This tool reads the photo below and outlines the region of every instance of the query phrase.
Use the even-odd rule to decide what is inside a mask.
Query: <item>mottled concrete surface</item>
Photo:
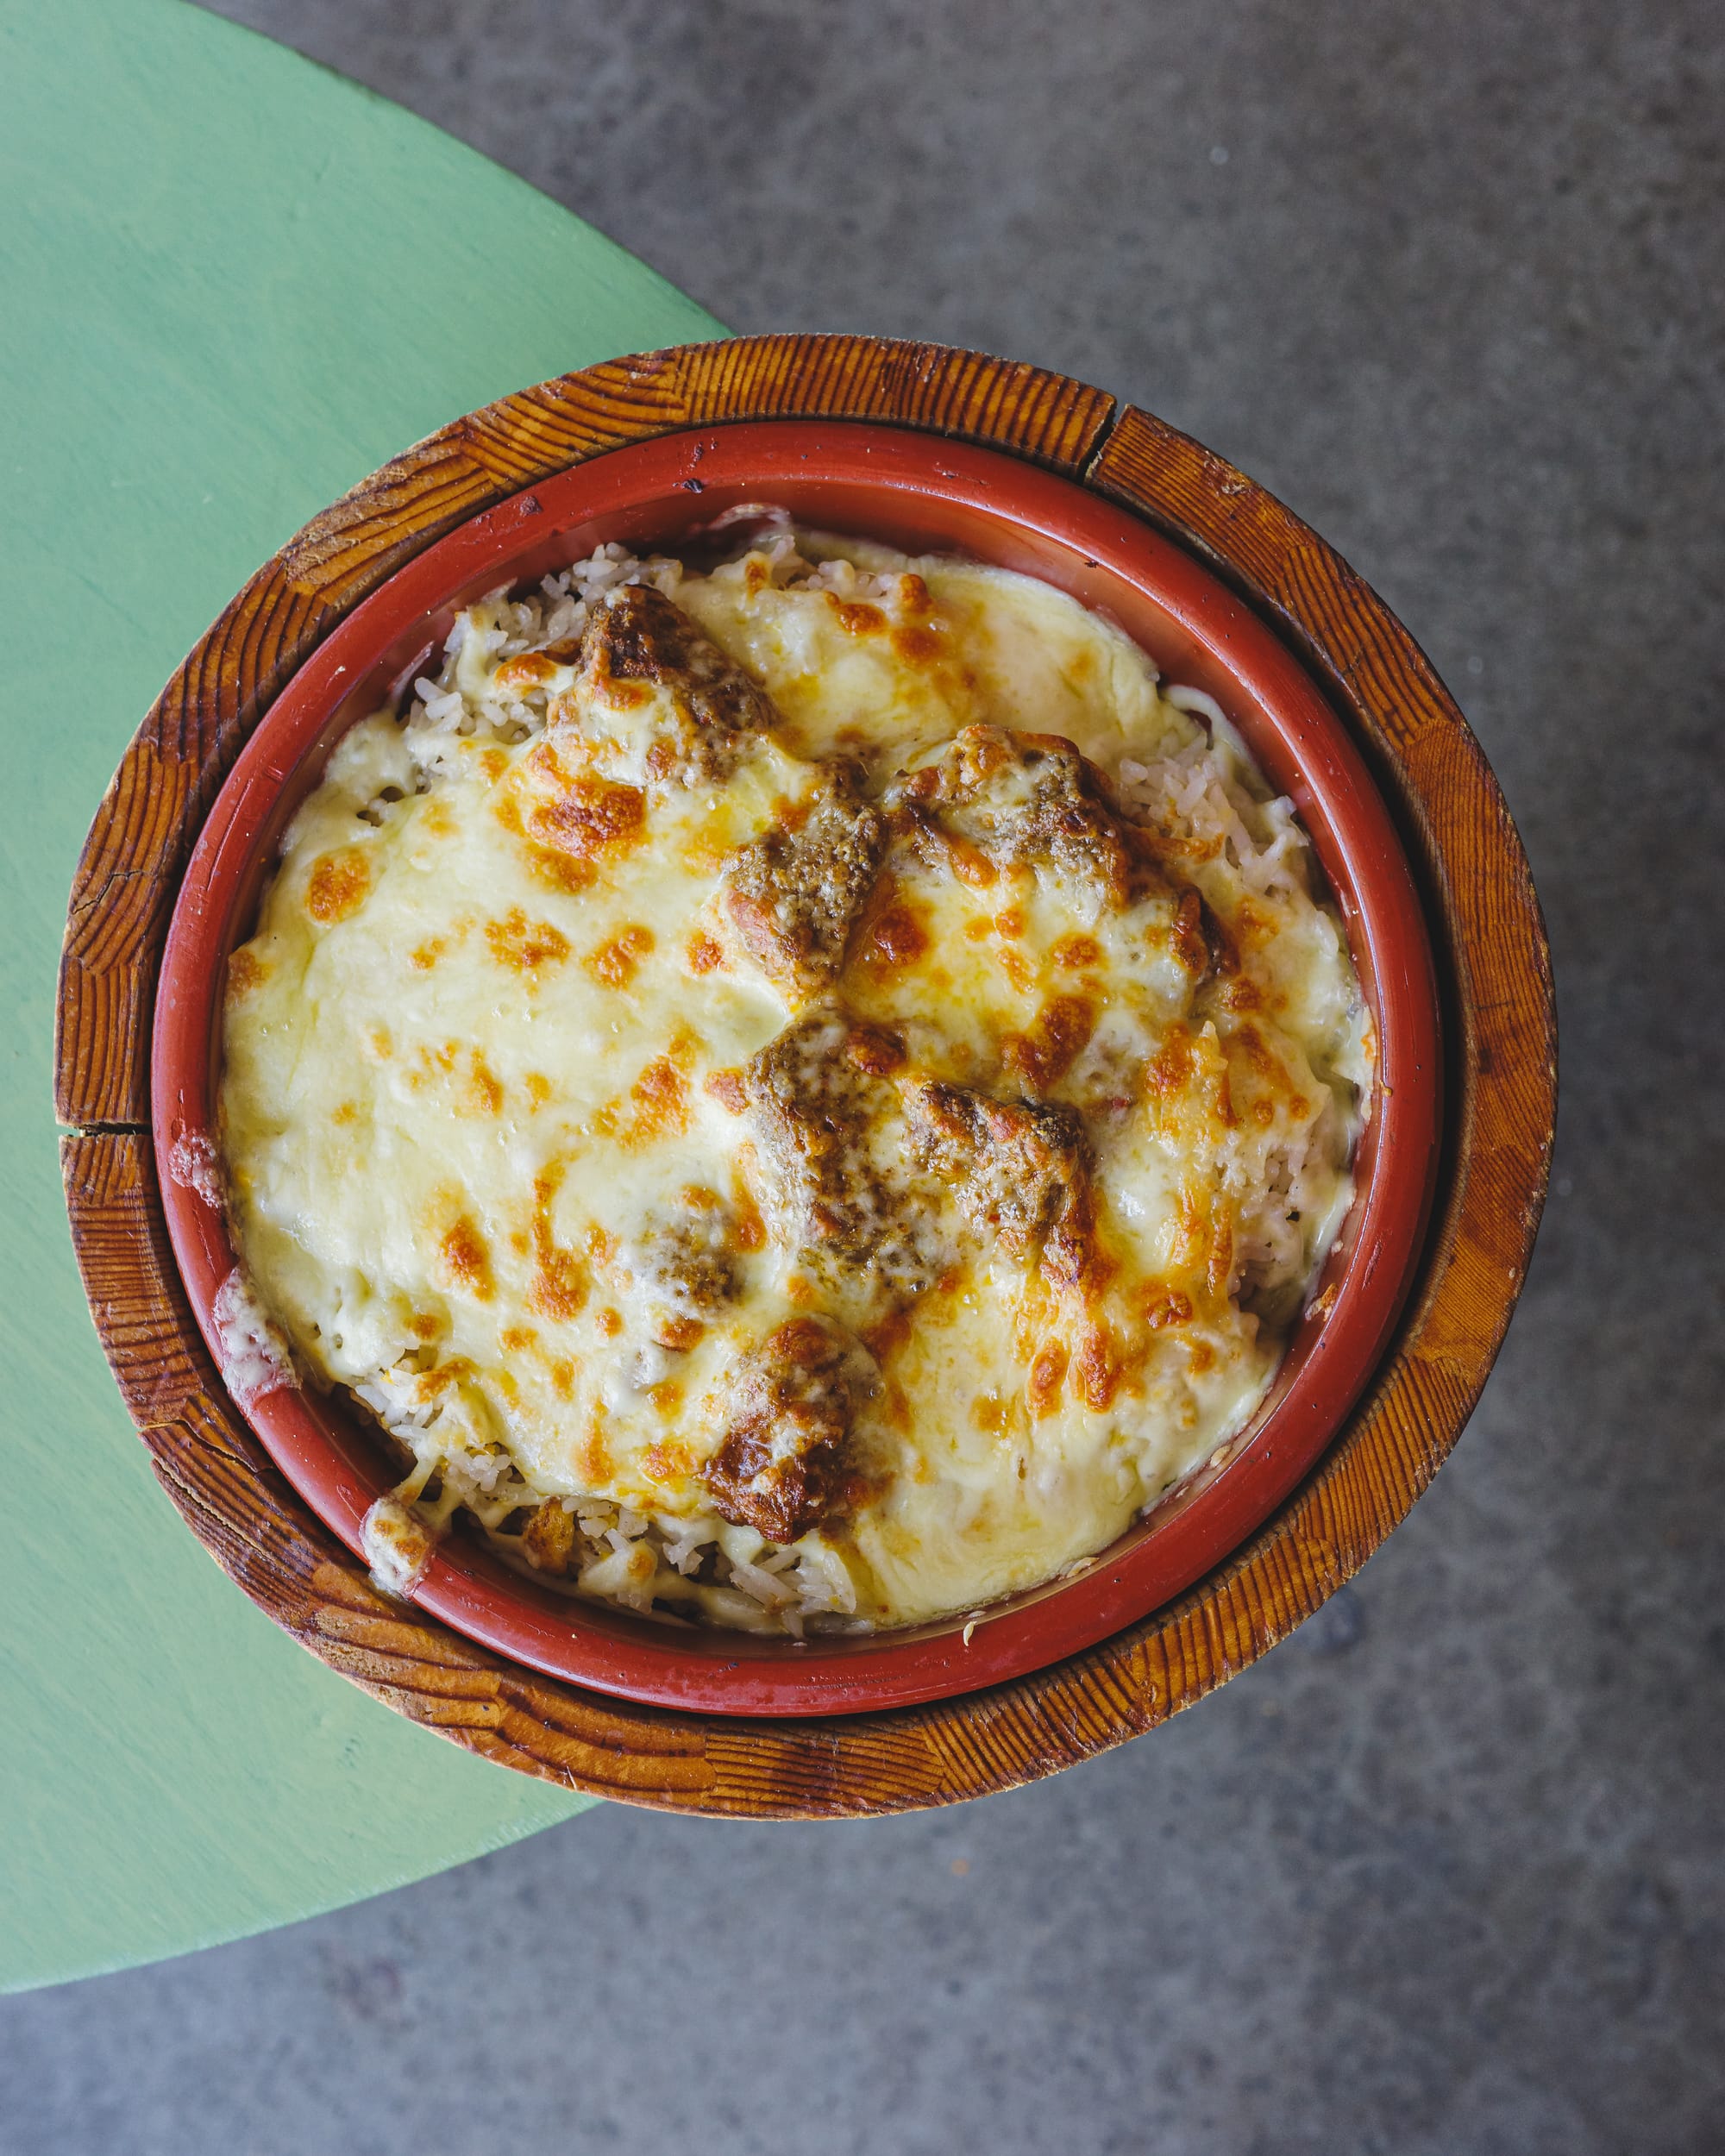
[[[737,328],[862,328],[964,342],[1060,367],[1144,401],[1263,478],[1334,540],[1408,619],[1458,692],[1507,787],[1546,904],[1562,992],[1565,1102],[1557,1183],[1530,1288],[1483,1408],[1434,1490],[1348,1595],[1268,1661],[1168,1730],[1057,1782],[947,1815],[841,1828],[685,1826],[610,1808],[449,1876],[292,1930],[172,1965],[8,2002],[0,2017],[8,2152],[481,2152],[645,2147],[744,2152],[1119,2151],[1569,2156],[1725,2148],[1721,1575],[1721,44],[1704,4],[1079,4],[537,0],[237,0],[225,10],[379,87],[509,164],[649,260]],[[499,233],[494,308],[507,336],[509,242]]]

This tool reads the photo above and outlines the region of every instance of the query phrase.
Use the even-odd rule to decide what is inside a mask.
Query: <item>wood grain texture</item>
[[[971,354],[861,338],[783,336],[676,348],[606,364],[502,400],[419,444],[317,519],[248,585],[174,677],[129,751],[93,824],[72,896],[61,983],[56,1080],[73,1237],[97,1327],[165,1489],[205,1545],[255,1602],[310,1651],[399,1712],[500,1763],[578,1789],[674,1810],[754,1817],[853,1816],[954,1802],[1036,1778],[1150,1729],[1252,1662],[1335,1591],[1404,1516],[1455,1442],[1478,1395],[1520,1290],[1542,1201],[1554,1110],[1554,1034],[1548,955],[1524,855],[1479,747],[1408,632],[1335,554],[1264,490],[1163,423],[1074,381]],[[297,1497],[225,1396],[181,1293],[156,1190],[147,1125],[147,1055],[154,968],[190,842],[245,736],[280,685],[336,622],[404,561],[460,521],[541,478],[624,443],[688,425],[771,416],[871,417],[987,442],[1066,472],[1139,512],[1210,564],[1296,649],[1350,722],[1400,818],[1431,915],[1449,1027],[1449,1136],[1425,1263],[1392,1351],[1317,1471],[1244,1549],[1174,1605],[1062,1666],[982,1694],[896,1713],[808,1721],[712,1719],[626,1705],[536,1676],[378,1596],[360,1565]]]

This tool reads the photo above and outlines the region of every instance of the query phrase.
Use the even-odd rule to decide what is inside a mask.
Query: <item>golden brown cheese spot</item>
[[[550,745],[542,743],[527,760],[527,768],[536,788],[547,795],[530,809],[526,820],[528,834],[542,847],[580,863],[590,864],[605,855],[627,849],[641,838],[646,824],[646,796],[640,789],[588,773],[568,774]]]
[[[599,985],[619,990],[628,987],[643,956],[653,950],[655,940],[650,930],[637,924],[626,925],[581,961],[584,968]]]
[[[242,947],[234,951],[229,957],[228,969],[228,988],[230,994],[236,997],[245,996],[261,986],[268,976],[268,969],[249,948]]]
[[[732,1205],[736,1223],[736,1238],[739,1251],[750,1252],[764,1249],[768,1241],[765,1223],[740,1167],[732,1180]]]
[[[744,1112],[747,1099],[743,1072],[734,1068],[724,1068],[709,1072],[703,1081],[703,1089],[731,1114],[740,1115]]]
[[[578,894],[589,887],[596,875],[592,865],[547,847],[535,845],[526,849],[530,868],[540,882],[568,894]]]
[[[339,1104],[332,1113],[332,1122],[338,1126],[350,1125],[359,1121],[360,1111],[358,1104],[351,1100]]]
[[[407,1322],[408,1330],[417,1339],[428,1344],[438,1340],[446,1329],[444,1321],[434,1313],[427,1312],[416,1312],[411,1315]]]
[[[1232,1275],[1234,1248],[1233,1224],[1225,1213],[1214,1224],[1209,1258],[1206,1271],[1206,1284],[1213,1306],[1219,1308],[1227,1302]]]
[[[1052,947],[1051,956],[1056,967],[1066,970],[1077,971],[1099,968],[1104,956],[1099,943],[1088,935],[1075,933],[1060,937]]]
[[[998,871],[994,862],[981,848],[963,837],[950,837],[946,844],[950,866],[958,880],[975,888],[988,888],[998,881]]]
[[[680,1440],[661,1438],[649,1444],[642,1456],[643,1468],[653,1479],[662,1485],[673,1485],[687,1478],[693,1470],[693,1458],[687,1445]]]
[[[851,963],[870,975],[877,976],[913,967],[932,948],[926,914],[890,877],[882,879],[862,918]]]
[[[1045,1094],[1063,1077],[1093,1036],[1099,1013],[1097,1006],[1088,998],[1061,993],[1051,999],[1042,1008],[1031,1027],[1022,1034],[1007,1036],[1001,1045],[1004,1065],[1034,1094]]]
[[[850,1028],[846,1050],[847,1058],[856,1069],[869,1077],[885,1077],[901,1068],[905,1060],[903,1045],[897,1036],[885,1028],[857,1023]]]
[[[1231,924],[1233,940],[1239,950],[1256,949],[1275,938],[1278,925],[1275,917],[1260,907],[1249,897],[1243,897],[1233,908]]]
[[[536,1345],[538,1337],[536,1331],[530,1327],[518,1326],[506,1326],[499,1329],[499,1344],[507,1351],[518,1354],[527,1352]]]
[[[1172,947],[1182,968],[1200,982],[1214,973],[1231,974],[1238,971],[1238,953],[1222,925],[1195,889],[1188,886],[1179,896],[1170,932]]]
[[[1145,1071],[1147,1088],[1151,1099],[1170,1101],[1186,1090],[1190,1082],[1194,1068],[1192,1036],[1184,1024],[1176,1021],[1170,1029],[1156,1056],[1148,1062]]]
[[[944,648],[944,641],[938,629],[928,624],[900,624],[894,627],[890,639],[894,653],[909,666],[928,667],[939,659]]]
[[[492,686],[500,693],[518,692],[545,686],[555,681],[561,669],[558,660],[548,650],[521,653],[502,661],[492,674]],[[567,642],[561,648],[567,652],[568,649]]]
[[[433,968],[447,947],[444,939],[434,937],[427,939],[414,948],[410,954],[410,962],[416,969],[428,971]]]
[[[556,1576],[568,1572],[574,1541],[574,1520],[559,1500],[553,1497],[540,1504],[522,1534],[524,1553],[534,1568]]]
[[[860,636],[880,631],[887,626],[887,617],[880,608],[869,603],[843,601],[835,592],[828,592],[826,597],[837,617],[840,625],[848,634]]]
[[[578,1470],[590,1484],[600,1484],[608,1480],[613,1470],[613,1463],[606,1432],[607,1414],[603,1404],[596,1404],[593,1409],[587,1426],[577,1447],[576,1463]]]
[[[554,1390],[560,1399],[568,1400],[573,1397],[577,1371],[575,1362],[568,1358],[557,1358],[549,1363],[548,1373]]]
[[[505,1096],[504,1087],[488,1065],[480,1049],[474,1048],[469,1052],[467,1080],[461,1104],[468,1112],[496,1117],[502,1111]]]
[[[530,1103],[536,1109],[543,1106],[551,1097],[554,1089],[550,1080],[542,1073],[530,1071],[525,1074],[523,1081]]]
[[[1243,1051],[1252,1074],[1270,1086],[1283,1091],[1291,1090],[1292,1081],[1286,1067],[1270,1048],[1256,1026],[1247,1024],[1239,1028],[1232,1040]]]
[[[1026,1396],[1032,1414],[1038,1420],[1044,1419],[1055,1410],[1069,1363],[1069,1352],[1064,1344],[1057,1338],[1047,1339],[1033,1357],[1026,1382]]]
[[[1020,908],[1011,906],[1002,911],[994,919],[994,924],[996,931],[1003,939],[1014,940],[1021,938],[1026,932],[1026,918]]]
[[[562,962],[569,956],[570,946],[566,937],[551,923],[530,921],[523,908],[513,908],[502,919],[488,922],[486,931],[487,943],[496,962],[531,979],[547,966]]]
[[[323,856],[314,863],[306,886],[305,909],[313,918],[329,925],[352,916],[364,902],[370,887],[372,869],[363,850],[358,848],[342,848]]]
[[[690,938],[686,949],[686,959],[690,971],[697,975],[705,975],[720,968],[724,962],[724,952],[720,944],[712,937],[703,932],[698,932]]]
[[[527,1310],[556,1322],[568,1322],[579,1313],[586,1300],[587,1288],[586,1271],[578,1255],[557,1244],[552,1230],[552,1208],[564,1173],[561,1164],[534,1180],[534,1209],[530,1230],[535,1272],[524,1300]]]
[[[1141,1292],[1140,1298],[1145,1326],[1152,1332],[1190,1322],[1194,1313],[1192,1303],[1189,1295],[1160,1282],[1146,1283]]]
[[[1237,1123],[1227,1057],[1208,1025],[1196,1037],[1182,1024],[1171,1026],[1158,1053],[1145,1065],[1145,1096],[1157,1126],[1166,1132],[1214,1133],[1233,1128]]]
[[[971,1419],[975,1426],[983,1434],[997,1435],[1006,1427],[1009,1416],[1008,1406],[997,1393],[990,1391],[978,1395],[971,1403]]]
[[[1083,1404],[1096,1412],[1105,1411],[1112,1403],[1119,1385],[1120,1374],[1120,1360],[1107,1327],[1099,1325],[1088,1327],[1072,1371],[1074,1390]]]
[[[617,1131],[618,1142],[630,1150],[645,1149],[688,1127],[689,1090],[687,1080],[670,1058],[663,1056],[649,1063],[630,1091],[634,1112]]]
[[[451,1284],[481,1301],[489,1301],[494,1293],[487,1246],[477,1225],[463,1214],[446,1229],[438,1243],[444,1272]]]
[[[1009,945],[1003,945],[997,954],[997,961],[1002,972],[1013,987],[1021,993],[1029,991],[1034,978],[1032,969],[1022,954]]]
[[[469,1357],[455,1356],[421,1375],[417,1381],[417,1391],[422,1403],[432,1401],[457,1388],[464,1379],[473,1377],[476,1368]]]
[[[606,1306],[599,1310],[595,1319],[596,1327],[604,1337],[613,1338],[620,1335],[624,1328],[624,1321],[619,1313],[613,1307]]]

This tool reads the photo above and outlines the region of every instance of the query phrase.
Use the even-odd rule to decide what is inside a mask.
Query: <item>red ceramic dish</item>
[[[455,1629],[518,1661],[601,1691],[684,1709],[734,1714],[823,1715],[908,1705],[1006,1681],[1064,1658],[1147,1614],[1209,1571],[1267,1518],[1317,1461],[1380,1360],[1419,1258],[1437,1160],[1440,1102],[1436,990],[1422,915],[1390,818],[1346,730],[1300,665],[1264,625],[1196,562],[1134,517],[1067,479],[999,454],[883,425],[783,421],[675,434],[600,456],[476,517],[406,565],[331,633],[259,724],[216,802],[188,865],[161,967],[153,1045],[153,1126],[167,1225],[192,1307],[214,1352],[213,1298],[235,1262],[222,1213],[172,1174],[175,1141],[212,1130],[226,959],[248,934],[285,823],[317,782],[336,740],[422,667],[460,607],[502,582],[533,580],[609,541],[668,550],[724,510],[749,502],[780,505],[806,523],[918,551],[956,552],[1040,577],[1116,617],[1173,680],[1208,691],[1234,721],[1272,784],[1294,797],[1339,905],[1377,1032],[1379,1082],[1356,1166],[1357,1202],[1256,1423],[1079,1574],[994,1606],[965,1637],[963,1618],[906,1632],[806,1643],[658,1624],[522,1579],[461,1532],[441,1543],[415,1598]],[[365,1511],[392,1481],[380,1445],[334,1399],[284,1388],[258,1398],[248,1418],[291,1483],[356,1553]]]

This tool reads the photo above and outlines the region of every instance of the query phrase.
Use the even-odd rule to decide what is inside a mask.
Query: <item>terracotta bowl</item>
[[[1210,1570],[1260,1526],[1315,1463],[1380,1361],[1420,1254],[1439,1152],[1440,1073],[1433,962],[1413,882],[1389,817],[1346,732],[1289,651],[1213,576],[1125,510],[1022,460],[883,424],[783,420],[674,434],[613,451],[540,483],[461,526],[399,569],[326,638],[256,727],[216,799],[195,848],[172,918],[160,981],[151,1059],[154,1138],[171,1239],[198,1321],[214,1352],[213,1297],[235,1262],[222,1213],[174,1174],[175,1142],[212,1129],[227,956],[248,936],[282,832],[342,733],[419,672],[462,605],[503,582],[534,580],[609,541],[668,550],[730,507],[770,503],[812,524],[911,549],[957,553],[1040,577],[1113,616],[1174,680],[1208,691],[1235,722],[1270,782],[1295,799],[1340,910],[1378,1033],[1378,1082],[1356,1167],[1358,1198],[1257,1420],[1077,1575],[994,1606],[964,1640],[963,1619],[870,1638],[798,1643],[658,1624],[524,1580],[461,1531],[441,1542],[415,1599],[460,1633],[544,1672],[633,1701],[722,1714],[819,1716],[908,1705],[989,1686],[1055,1663],[1143,1618]],[[332,1397],[280,1389],[259,1398],[248,1419],[290,1482],[348,1548],[358,1551],[362,1515],[394,1478],[376,1438]]]

